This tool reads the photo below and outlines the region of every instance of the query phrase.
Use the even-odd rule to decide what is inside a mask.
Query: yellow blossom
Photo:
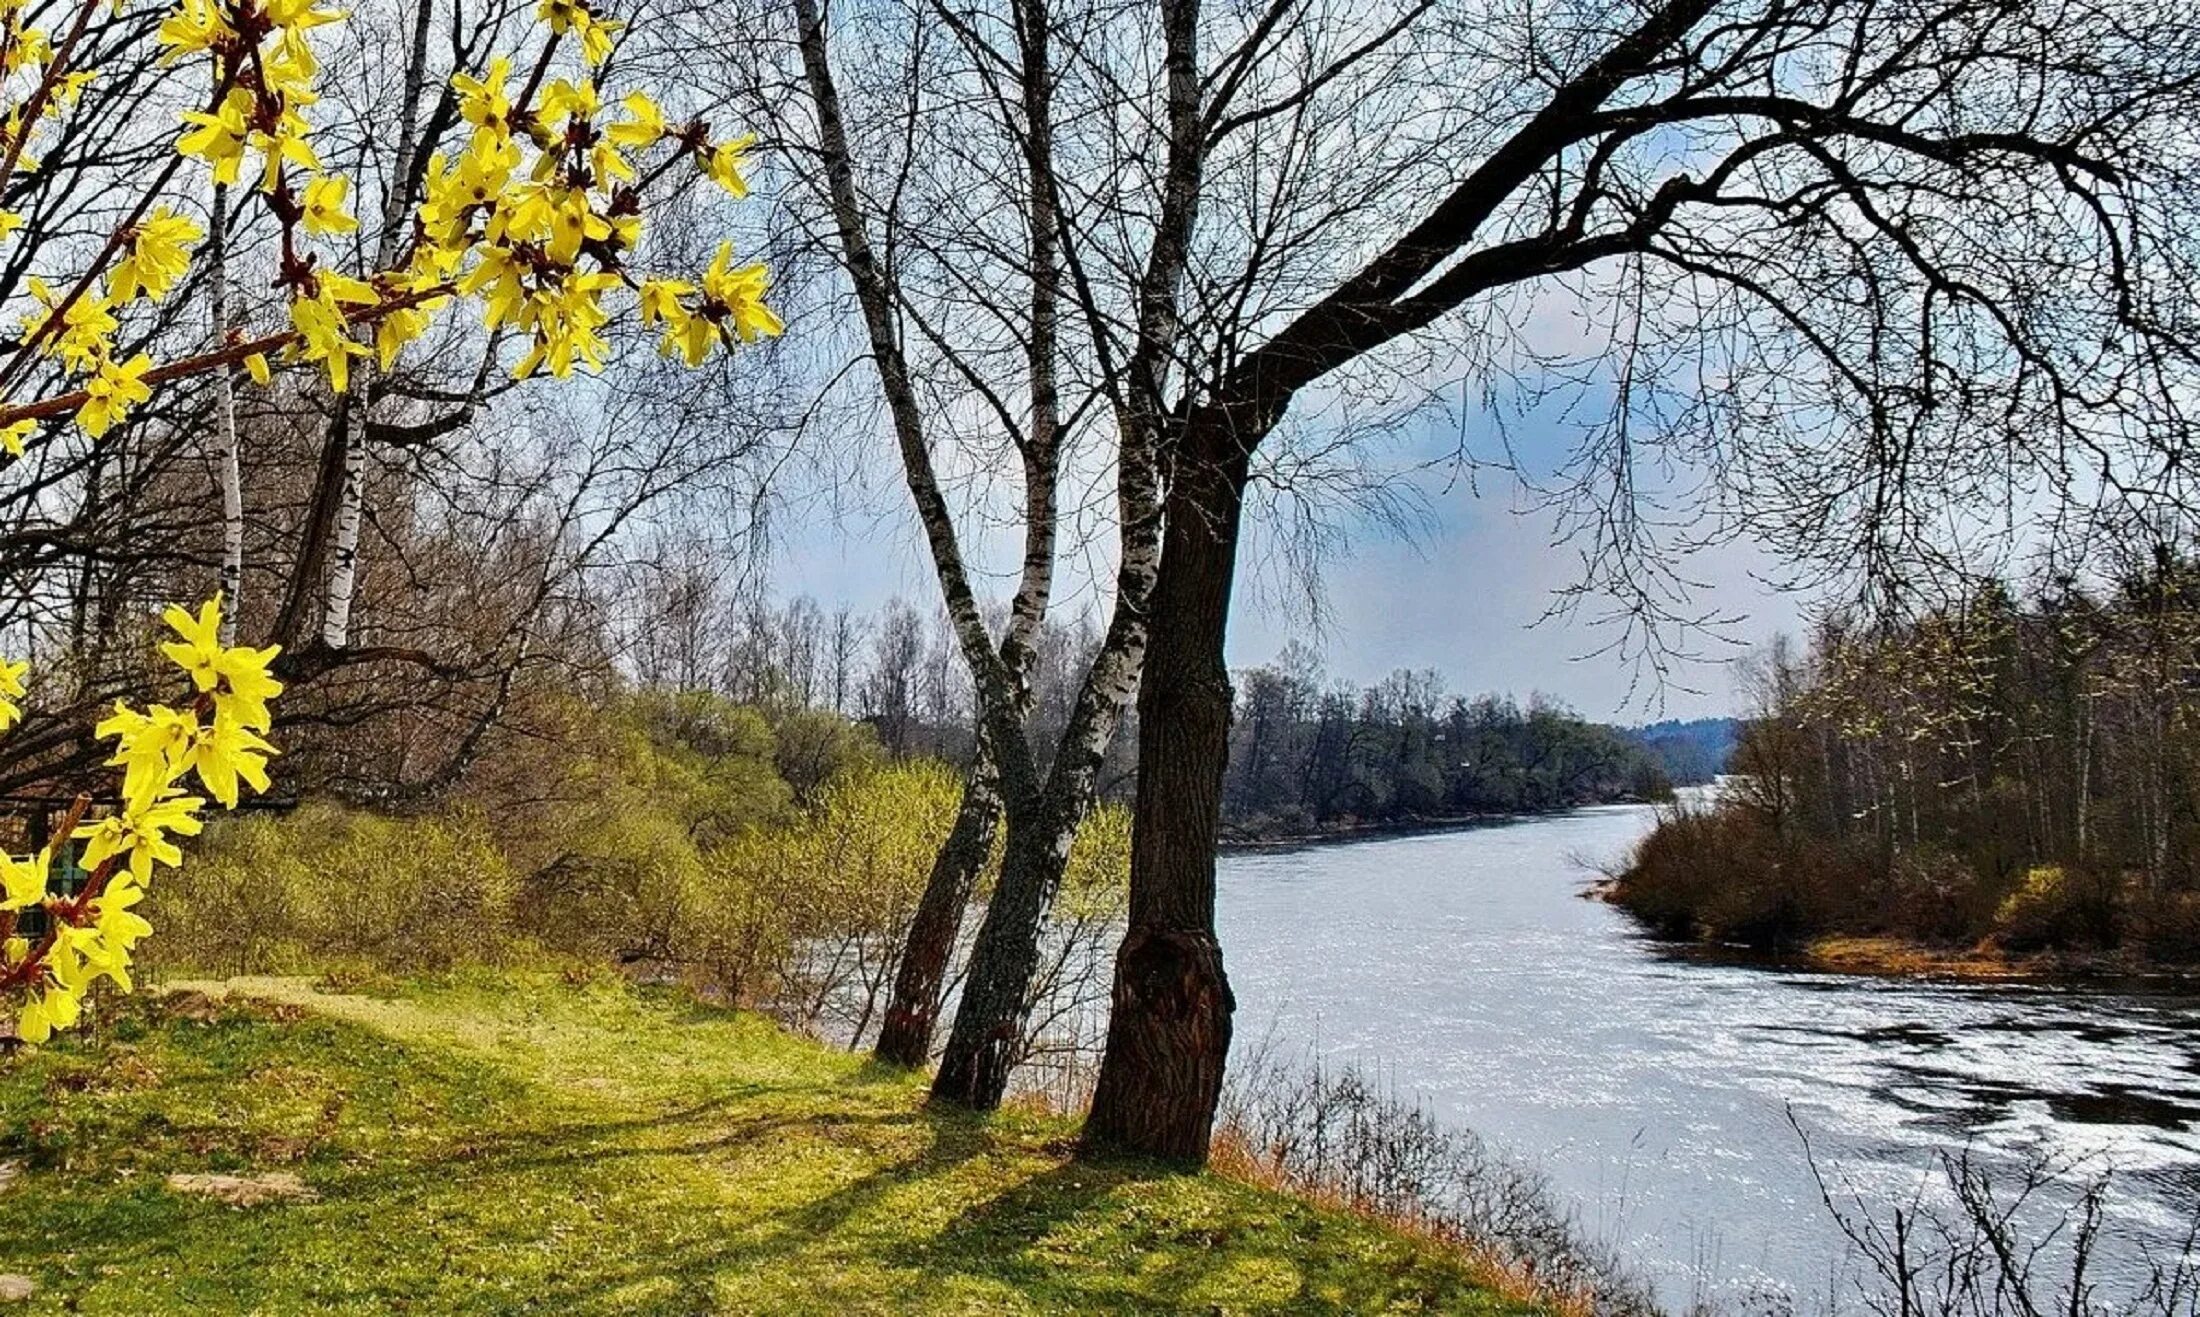
[[[346,208],[348,182],[344,177],[331,175],[312,178],[307,183],[303,191],[302,218],[306,232],[314,234],[333,234],[355,231],[359,224]]]
[[[21,857],[0,855],[0,911],[18,911],[39,905],[46,897],[49,885],[49,866],[46,852]]]
[[[730,318],[733,333],[745,342],[781,334],[784,323],[761,301],[769,281],[764,265],[753,264],[736,269],[730,268],[732,252],[730,242],[722,243],[702,282],[708,311]]]
[[[200,797],[169,794],[157,798],[126,801],[122,812],[99,821],[87,831],[82,864],[95,870],[114,856],[126,857],[129,871],[140,885],[149,884],[155,863],[172,867],[182,864],[182,854],[169,835],[188,836],[199,834],[204,825],[196,814],[204,802]]]
[[[339,394],[348,390],[350,359],[368,355],[370,349],[349,337],[346,314],[328,276],[323,275],[318,296],[294,298],[290,307],[291,319],[300,339],[293,350],[300,360],[325,363],[332,389]]]
[[[126,303],[141,295],[158,301],[189,268],[192,248],[204,234],[195,223],[164,206],[155,208],[148,217],[135,227],[128,255],[118,261],[109,274],[109,294],[117,303]]]
[[[26,694],[25,677],[28,670],[28,661],[0,662],[0,731],[12,727],[21,717],[20,701]]]
[[[747,151],[755,144],[755,138],[751,135],[744,136],[721,144],[700,155],[703,172],[735,199],[745,198],[748,193],[748,185],[741,168],[745,161]]]
[[[486,73],[478,79],[462,73],[452,75],[451,86],[459,93],[459,107],[462,117],[476,128],[475,141],[478,145],[485,139],[494,144],[509,136],[511,105],[504,88],[510,72],[510,60],[500,56],[492,61]]]
[[[87,400],[76,413],[76,422],[86,433],[96,438],[102,436],[136,406],[150,398],[150,390],[142,378],[153,362],[148,354],[141,353],[124,362],[101,360],[95,375],[85,385]]]
[[[186,123],[197,125],[177,142],[177,151],[205,160],[212,169],[215,183],[234,184],[239,180],[254,101],[252,93],[244,88],[234,88],[225,95],[218,109],[212,113],[189,111],[182,116]]]
[[[666,134],[666,123],[662,111],[653,99],[644,92],[636,91],[625,96],[620,104],[627,117],[607,129],[607,137],[617,145],[632,149],[647,148]]]

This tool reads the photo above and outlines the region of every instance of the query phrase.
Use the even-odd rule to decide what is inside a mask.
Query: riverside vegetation
[[[1665,935],[1816,955],[1840,965],[1993,974],[2019,969],[2112,971],[2200,964],[2200,699],[2188,678],[2200,649],[2200,565],[2166,550],[2091,589],[2065,579],[2022,599],[1998,587],[1905,622],[1868,627],[1828,621],[1804,653],[1777,646],[1758,671],[1762,711],[1743,731],[1726,785],[1706,804],[1671,808],[1609,888],[1611,897]]]
[[[1029,1075],[1054,1074],[992,1120],[925,1106],[922,1077],[845,1049],[868,1038],[933,856],[957,812],[958,776],[939,760],[891,756],[868,725],[792,705],[746,706],[716,694],[627,691],[589,706],[554,701],[529,712],[530,736],[497,739],[448,799],[401,814],[328,799],[213,821],[162,883],[159,932],[138,947],[153,998],[95,998],[84,1035],[18,1058],[0,1085],[0,1269],[29,1277],[41,1301],[85,1311],[378,1310],[401,1299],[435,1310],[552,1299],[582,1311],[1101,1310],[1362,1311],[1393,1306],[1490,1313],[1640,1306],[1614,1260],[1584,1247],[1539,1182],[1359,1078],[1264,1061],[1234,1088],[1220,1171],[1184,1176],[1138,1162],[1073,1163],[1074,1107],[1098,1042],[1091,1022],[1127,872],[1126,811],[1106,805],[1084,823],[1049,924]]]

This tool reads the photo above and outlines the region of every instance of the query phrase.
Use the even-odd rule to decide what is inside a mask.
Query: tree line
[[[1295,647],[1278,663],[1240,672],[1221,814],[1227,831],[1240,836],[1298,835],[1352,826],[1558,810],[1588,804],[1665,798],[1672,782],[1648,744],[1615,729],[1586,722],[1557,704],[1536,696],[1524,707],[1508,696],[1450,696],[1437,672],[1401,670],[1365,689],[1323,685],[1309,654]]]
[[[1312,649],[1294,642],[1277,661],[1236,672],[1237,706],[1221,811],[1230,834],[1249,839],[1315,834],[1362,826],[1565,809],[1587,804],[1664,798],[1674,783],[1702,782],[1724,767],[1723,719],[1627,731],[1588,722],[1546,697],[1451,695],[1438,672],[1401,670],[1365,688],[1327,680]],[[751,707],[826,710],[865,724],[889,756],[937,758],[968,770],[980,739],[979,714],[949,620],[896,597],[868,614],[842,606],[828,611],[806,595],[781,603],[725,592],[700,568],[654,595],[650,611],[638,620],[635,675],[646,688],[710,692]],[[1081,673],[1102,637],[1090,618],[1044,622],[1034,633],[1025,730],[1036,745],[1052,744],[1070,718]],[[1128,802],[1135,790],[1134,711],[1103,753],[1095,796]]]
[[[2114,948],[2181,961],[2200,955],[2200,637],[2200,562],[2165,548],[2100,579],[2053,578],[2026,595],[1988,584],[1963,601],[1892,624],[1829,619],[1803,650],[1778,646],[1761,663],[1761,715],[1747,724],[1733,760],[1737,778],[1709,809],[1667,819],[1616,886],[1619,900],[1671,932],[1778,945],[1820,933],[1883,933],[1949,943],[1991,939],[2009,948]]]

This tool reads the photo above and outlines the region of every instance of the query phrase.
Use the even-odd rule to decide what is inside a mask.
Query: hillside
[[[134,1004],[97,1039],[73,1038],[0,1071],[0,1270],[36,1283],[26,1312],[556,1312],[560,1313],[1170,1311],[1527,1311],[1478,1287],[1460,1259],[1359,1220],[1218,1177],[1071,1163],[1067,1123],[1013,1112],[990,1122],[926,1112],[914,1080],[788,1035],[760,1017],[633,990],[609,977],[573,987],[553,977],[481,977],[370,996],[322,994],[295,980],[240,980]]]

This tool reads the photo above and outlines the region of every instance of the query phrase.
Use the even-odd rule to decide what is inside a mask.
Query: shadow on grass
[[[924,1148],[866,1171],[817,1198],[727,1232],[656,1241],[643,1256],[628,1255],[594,1267],[568,1272],[564,1281],[529,1296],[536,1307],[580,1313],[654,1311],[686,1313],[718,1311],[720,1290],[773,1265],[813,1251],[837,1252],[834,1235],[897,1190],[912,1183],[946,1175],[992,1148],[992,1139],[981,1120],[938,1118],[916,1111],[854,1117],[787,1116],[746,1123],[741,1133],[759,1138],[775,1129],[922,1124],[932,1135]],[[868,1249],[852,1239],[844,1247],[857,1261]],[[722,1145],[715,1138],[696,1146],[703,1152]],[[840,1311],[819,1293],[814,1295],[826,1309]],[[637,1301],[635,1290],[651,1291],[654,1297]],[[686,1149],[668,1149],[666,1155],[683,1155]]]

